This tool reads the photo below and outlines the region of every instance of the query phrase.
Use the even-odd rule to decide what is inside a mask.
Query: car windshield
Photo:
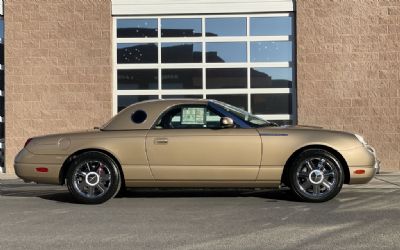
[[[278,126],[276,123],[265,120],[248,112],[244,110],[226,103],[221,102],[213,100],[212,102],[216,103],[220,106],[226,111],[234,115],[247,123],[249,126],[254,127],[276,126]]]

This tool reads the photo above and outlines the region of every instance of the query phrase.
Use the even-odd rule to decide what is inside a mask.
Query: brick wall
[[[100,125],[110,118],[112,113],[111,23],[111,0],[37,0],[33,1],[19,0],[6,0],[5,5],[5,83],[6,172],[13,172],[13,160],[16,154],[23,146],[26,139],[33,136],[66,131],[85,129]]]
[[[329,128],[356,132],[362,134],[370,144],[376,147],[379,156],[382,161],[382,170],[400,170],[400,164],[400,57],[400,0],[297,0],[297,15],[298,107],[298,114],[299,124],[315,124]]]

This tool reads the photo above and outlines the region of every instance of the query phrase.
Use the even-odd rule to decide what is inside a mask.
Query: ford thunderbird
[[[173,100],[156,100],[137,103],[130,106],[121,111],[102,127],[82,132],[49,135],[31,138],[27,140],[24,147],[16,156],[14,165],[16,174],[25,181],[61,185],[66,184],[71,194],[78,202],[92,204],[102,203],[113,197],[123,188],[147,187],[196,188],[271,188],[288,187],[295,196],[302,201],[319,202],[330,200],[338,194],[344,184],[360,184],[370,182],[379,167],[375,151],[360,135],[346,132],[327,130],[318,127],[296,126],[279,126],[236,107],[215,100],[195,99],[175,99]]]

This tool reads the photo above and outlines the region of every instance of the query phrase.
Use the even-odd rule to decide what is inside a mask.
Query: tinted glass
[[[202,34],[202,23],[200,18],[173,18],[169,19],[162,19],[161,22],[161,36],[164,37],[192,37],[201,36]]]
[[[136,70],[130,69],[122,69],[117,71],[118,83],[118,90],[152,89],[158,89],[158,69],[134,69]]]
[[[264,42],[251,42],[251,62],[292,62],[292,41],[280,41],[276,42],[272,41]]]
[[[263,36],[286,35],[291,35],[292,33],[292,17],[288,16],[289,17],[254,17],[250,18],[250,35],[255,36]]]
[[[4,44],[0,43],[0,64],[3,65],[4,65]]]
[[[147,96],[129,95],[122,95],[118,96],[118,112],[120,111],[126,107],[137,102],[154,99],[157,99],[158,97],[157,95]]]
[[[147,113],[142,110],[137,110],[139,111],[135,111],[132,115],[132,117],[131,117],[133,122],[136,123],[141,123],[145,121],[147,117]]]
[[[250,68],[251,82],[251,88],[292,88],[292,68]]]
[[[207,43],[206,46],[207,53],[206,54],[206,62],[215,62],[219,63],[224,62],[246,62],[247,59],[246,54],[246,42],[213,42],[211,43]]]
[[[236,107],[238,107],[245,110],[248,110],[247,104],[247,100],[248,96],[245,94],[238,94],[234,95],[207,95],[207,96],[208,99],[212,99],[227,103]]]
[[[202,69],[162,69],[162,89],[202,89]]]
[[[117,37],[121,38],[134,37],[157,37],[158,35],[157,26],[158,24],[157,19],[118,19],[117,22]]]
[[[292,98],[291,94],[251,94],[251,101],[252,113],[257,114],[292,114]]]
[[[0,70],[0,90],[4,91],[4,70]]]
[[[158,63],[158,54],[157,45],[154,43],[143,44],[129,43],[121,43],[117,45],[117,63]]]
[[[206,36],[246,36],[246,18],[242,17],[237,17],[239,18],[208,18],[205,20],[206,24]]]
[[[201,99],[204,97],[201,95],[163,95],[162,98],[165,99],[173,99],[188,98],[197,99]]]
[[[206,86],[208,89],[227,88],[247,88],[247,68],[222,68],[220,69],[206,69]]]
[[[202,62],[202,47],[201,43],[162,43],[162,52],[161,50],[162,58],[162,63],[197,63]]]

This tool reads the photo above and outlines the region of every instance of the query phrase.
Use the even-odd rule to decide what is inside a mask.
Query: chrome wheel
[[[111,171],[110,167],[100,161],[96,161],[92,160],[83,162],[77,167],[75,169],[72,176],[74,189],[81,195],[88,198],[98,198],[104,196],[110,188],[112,184]]]
[[[328,195],[335,190],[338,185],[340,176],[338,169],[338,164],[335,160],[328,157],[324,157],[311,157],[307,158],[300,163],[297,168],[296,175],[296,179],[298,187],[300,191],[304,196],[309,197],[313,199],[323,197]]]

